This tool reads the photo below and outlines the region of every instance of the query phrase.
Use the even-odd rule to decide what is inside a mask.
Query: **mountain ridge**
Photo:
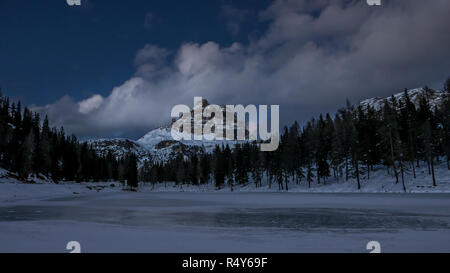
[[[195,153],[211,153],[216,145],[228,145],[232,147],[238,143],[243,143],[249,140],[240,141],[232,140],[215,140],[211,141],[203,140],[184,140],[178,141],[173,139],[171,135],[171,126],[176,120],[172,120],[170,124],[166,126],[160,126],[150,131],[140,138],[136,140],[125,138],[103,138],[86,140],[99,155],[105,156],[108,152],[112,152],[113,155],[119,158],[129,153],[133,153],[137,155],[140,167],[146,160],[156,163],[164,163],[180,155],[186,158]],[[442,103],[445,95],[445,91],[423,88],[417,88],[413,89],[408,89],[408,95],[416,107],[418,107],[421,95],[426,95],[432,108],[437,107]],[[354,106],[361,106],[365,109],[370,106],[379,111],[383,108],[385,101],[389,101],[391,96],[383,98],[377,97],[370,98],[361,101]],[[392,95],[399,101],[404,101],[404,92],[400,92]],[[202,107],[209,105],[208,100],[202,100]],[[225,105],[220,106],[225,112]],[[202,119],[204,124],[206,119]]]

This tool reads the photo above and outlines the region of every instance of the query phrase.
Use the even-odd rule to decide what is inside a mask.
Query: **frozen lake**
[[[141,193],[113,192],[66,196],[50,199],[34,200],[0,204],[0,252],[68,252],[65,247],[68,241],[80,241],[82,252],[368,252],[365,245],[370,241],[379,241],[382,252],[450,252],[450,194],[345,194],[311,193]]]

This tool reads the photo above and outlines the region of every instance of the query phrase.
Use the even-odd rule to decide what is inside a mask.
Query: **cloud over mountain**
[[[108,96],[95,95],[78,102],[66,96],[53,104],[34,108],[43,113],[48,114],[55,125],[64,125],[67,131],[86,136],[137,136],[169,120],[171,107],[177,104],[192,105],[194,96],[201,96],[216,104],[280,104],[281,123],[305,119],[320,112],[333,110],[345,103],[345,99],[349,98],[354,102],[368,97],[388,95],[409,88],[442,82],[450,73],[450,37],[447,33],[450,22],[450,2],[446,0],[422,1],[383,1],[382,7],[370,7],[363,1],[324,0],[312,1],[277,0],[265,10],[260,11],[258,16],[261,23],[269,23],[266,31],[256,39],[252,39],[246,44],[235,43],[225,46],[213,41],[200,44],[194,41],[184,43],[175,51],[162,48],[157,43],[146,45],[137,52],[134,62],[136,69],[135,75],[121,85],[114,88]],[[237,31],[240,26],[230,25]]]

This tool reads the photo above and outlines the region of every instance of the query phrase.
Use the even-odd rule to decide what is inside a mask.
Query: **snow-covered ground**
[[[124,192],[118,183],[99,183],[27,184],[3,181],[0,185],[0,252],[68,252],[65,245],[70,241],[79,241],[82,252],[367,252],[366,243],[374,240],[380,243],[382,252],[450,252],[450,193],[444,193],[370,193],[232,192],[227,191],[191,192],[151,192],[147,186],[141,192]]]
[[[438,187],[433,187],[425,169],[418,170],[418,179],[407,178],[408,193],[402,193],[401,184],[395,185],[394,179],[381,170],[374,172],[371,180],[362,182],[362,190],[356,194],[356,181],[335,181],[331,179],[324,184],[313,183],[310,190],[304,181],[298,185],[290,184],[289,192],[279,191],[277,184],[255,188],[253,184],[236,188],[232,193],[228,187],[217,191],[212,184],[203,186],[176,186],[172,183],[160,184],[154,187],[150,184],[141,184],[137,192],[123,191],[121,184],[116,182],[84,183],[63,182],[56,184],[37,179],[35,184],[24,183],[9,177],[5,171],[0,170],[0,252],[68,252],[65,245],[70,241],[79,241],[83,252],[367,252],[366,243],[374,240],[380,243],[382,252],[450,252],[450,200],[449,173],[443,164],[436,169]]]
[[[36,183],[33,184],[25,183],[9,177],[4,169],[0,169],[0,204],[14,201],[15,200],[30,200],[47,198],[63,195],[92,194],[98,192],[122,192],[122,184],[118,182],[84,182],[80,183],[68,182],[62,182],[55,184],[44,180],[33,178]],[[357,190],[357,183],[355,179],[351,177],[347,182],[344,178],[338,179],[330,178],[320,184],[315,181],[311,183],[310,189],[304,179],[297,184],[292,180],[289,184],[289,192],[301,192],[346,193],[404,193],[401,182],[396,185],[394,176],[388,174],[384,168],[380,167],[376,167],[374,172],[371,172],[369,181],[366,179],[364,174],[361,175],[361,189]],[[437,186],[433,188],[431,177],[428,173],[428,169],[424,164],[416,170],[416,178],[414,179],[411,173],[405,174],[406,193],[450,193],[450,171],[448,170],[445,162],[441,161],[441,164],[436,166],[435,171]],[[173,182],[160,183],[154,184],[141,182],[138,189],[139,192],[231,192],[231,188],[227,185],[218,191],[213,183],[203,185],[177,185]],[[274,182],[269,187],[267,179],[263,179],[262,187],[256,187],[251,178],[247,185],[242,186],[234,185],[233,192],[283,192],[286,190],[279,190],[278,184]]]
[[[61,196],[74,195],[91,194],[99,192],[115,192],[122,191],[122,185],[118,182],[100,182],[96,183],[90,182],[77,183],[71,182],[61,182],[57,184],[41,179],[31,178],[36,183],[25,183],[11,177],[5,169],[0,169],[0,206],[18,202],[32,202],[32,201]]]
[[[392,173],[388,174],[385,168],[381,166],[377,166],[374,171],[370,173],[370,179],[366,179],[366,174],[361,174],[361,189],[357,190],[357,183],[355,178],[350,178],[347,182],[344,178],[336,179],[331,177],[319,184],[316,181],[312,182],[310,188],[304,179],[297,184],[292,180],[288,185],[289,192],[302,192],[351,193],[363,192],[364,193],[404,193],[401,180],[396,184]],[[409,171],[404,175],[406,190],[409,193],[450,193],[450,172],[447,167],[445,162],[441,161],[435,168],[435,175],[437,183],[436,188],[432,184],[432,179],[428,172],[427,166],[423,163],[421,167],[416,169],[416,178],[413,178],[413,174]],[[217,191],[213,184],[196,186],[192,185],[177,185],[173,182],[169,182],[154,185],[141,183],[139,190],[145,192],[204,192]],[[246,185],[242,186],[236,185],[233,187],[233,191],[240,192],[280,192],[278,185],[274,180],[270,186],[266,177],[264,177],[261,187],[255,187],[250,176],[250,182]],[[226,186],[218,191],[224,192],[230,192],[232,187]]]

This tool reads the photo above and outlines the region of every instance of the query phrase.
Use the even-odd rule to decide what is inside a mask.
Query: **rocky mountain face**
[[[179,119],[173,119],[170,125],[157,128],[149,132],[138,140],[133,140],[120,138],[108,139],[95,139],[86,141],[101,155],[105,155],[110,152],[117,157],[121,157],[129,153],[135,153],[137,156],[141,165],[147,160],[154,162],[165,162],[180,155],[187,157],[195,153],[206,152],[212,152],[216,145],[228,145],[232,147],[237,143],[242,143],[246,141],[230,140],[182,140],[178,141],[173,139],[171,133],[172,124]],[[194,132],[193,126],[194,122],[193,111],[201,105],[195,105],[191,112],[192,117],[191,122],[192,126],[191,130]],[[220,106],[224,119],[224,126],[227,113],[225,106]],[[226,124],[236,129],[238,126],[236,116],[232,125]],[[210,104],[204,99],[201,106],[203,109]],[[202,118],[202,125],[213,118]],[[244,129],[246,137],[249,135],[248,130]]]
[[[173,120],[170,125],[152,130],[138,140],[122,139],[97,139],[88,141],[99,154],[104,155],[111,151],[115,156],[120,157],[130,153],[135,153],[138,157],[140,164],[147,160],[154,162],[165,162],[180,155],[187,157],[195,153],[206,152],[212,152],[216,145],[228,145],[232,147],[237,143],[242,143],[246,141],[226,140],[214,140],[210,141],[204,140],[189,140],[191,141],[182,140],[178,141],[173,139],[171,135],[171,125],[178,120]],[[422,88],[408,90],[408,93],[413,103],[418,107],[421,95],[427,97],[432,107],[439,106],[443,101],[445,94],[443,91],[435,90],[426,90]],[[383,108],[386,98],[388,101],[391,97],[383,98],[376,97],[361,101],[360,104],[364,109],[371,105],[376,110],[380,110]],[[404,91],[393,95],[399,101],[404,101]],[[204,99],[201,106],[204,108],[210,104]],[[221,106],[224,117],[227,115],[225,106]],[[209,119],[204,117],[201,124],[205,124]],[[237,123],[235,118],[235,122],[231,126],[237,128]],[[249,135],[248,130],[244,129],[246,137]],[[191,110],[192,122],[193,125],[193,110]],[[201,105],[195,105],[194,108],[199,106]],[[192,132],[194,131],[192,126]]]

